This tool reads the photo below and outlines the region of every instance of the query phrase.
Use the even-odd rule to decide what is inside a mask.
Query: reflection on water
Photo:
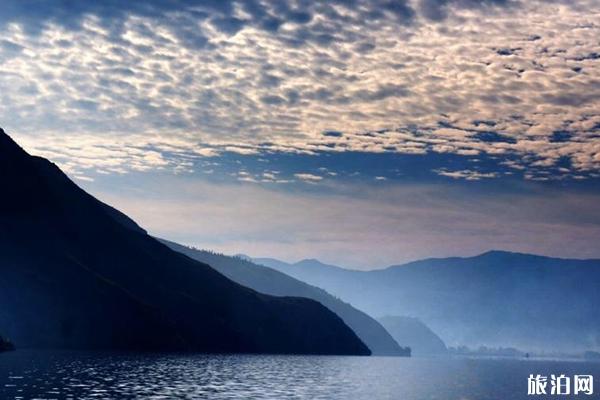
[[[496,399],[501,400],[527,398],[527,377],[531,374],[591,374],[600,379],[600,364],[577,362],[506,360],[430,359],[412,359],[385,357],[334,357],[211,355],[150,355],[62,352],[19,351],[0,355],[0,399],[264,399],[366,399],[370,400],[389,399],[421,400],[426,399]],[[597,380],[594,385],[600,389],[600,384]]]

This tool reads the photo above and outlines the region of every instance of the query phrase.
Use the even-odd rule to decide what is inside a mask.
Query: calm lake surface
[[[527,396],[527,379],[530,374],[594,375],[595,398],[600,397],[600,364],[579,361],[440,359],[377,357],[331,357],[236,355],[153,355],[70,352],[18,351],[13,353],[0,354],[0,399],[341,399],[357,399],[361,400],[398,399],[409,400],[434,399],[445,400],[490,399],[499,400],[542,398]],[[580,394],[579,398],[591,398]]]

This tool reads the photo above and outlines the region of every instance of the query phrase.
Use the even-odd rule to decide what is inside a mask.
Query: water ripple
[[[7,399],[210,399],[322,400],[339,399],[379,400],[394,399],[418,400],[431,399],[447,400],[454,399],[496,400],[526,398],[527,376],[531,373],[593,374],[600,379],[600,365],[592,363],[509,360],[411,359],[384,357],[320,357],[241,355],[165,355],[19,351],[0,355],[0,399]]]

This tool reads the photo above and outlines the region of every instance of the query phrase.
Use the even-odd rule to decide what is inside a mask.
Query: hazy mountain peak
[[[286,269],[286,273],[305,282],[322,288],[372,315],[411,315],[418,318],[451,345],[514,347],[525,349],[576,352],[599,348],[600,323],[588,316],[595,314],[599,298],[600,260],[566,259],[498,250],[492,250],[475,256],[424,259],[379,270],[359,272],[320,266]],[[549,310],[560,318],[548,318]],[[411,344],[397,339],[400,345]]]
[[[327,265],[315,258],[310,258],[308,259],[304,259],[294,264],[300,266],[302,265],[313,264],[323,265]]]
[[[241,259],[245,261],[252,262],[252,258],[251,257],[247,255],[242,253],[237,253],[239,254],[235,254],[234,257]]]
[[[520,252],[514,252],[498,250],[491,250],[471,258],[501,259],[499,260],[516,259],[526,260],[569,261],[598,261],[598,259],[590,258],[572,258],[554,257],[545,255],[524,253]]]
[[[291,266],[301,270],[321,270],[336,271],[340,270],[345,271],[349,271],[351,270],[338,266],[324,263],[317,259],[313,258],[309,259],[305,259],[298,262]]]
[[[499,261],[520,260],[548,260],[552,259],[559,260],[559,258],[554,258],[542,255],[517,252],[506,251],[502,250],[491,250],[470,258],[474,259],[491,260]]]
[[[520,256],[535,257],[537,256],[535,255],[523,253],[507,251],[503,250],[489,250],[474,257],[503,257]],[[542,256],[538,256],[536,257],[541,257]]]

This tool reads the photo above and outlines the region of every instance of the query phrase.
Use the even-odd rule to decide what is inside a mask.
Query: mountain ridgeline
[[[257,263],[271,267],[312,285],[320,287],[374,316],[397,315],[409,315],[420,319],[435,332],[450,346],[467,346],[514,347],[531,351],[562,352],[579,352],[600,349],[600,321],[596,317],[600,312],[600,260],[584,260],[562,259],[498,251],[492,251],[475,257],[459,258],[429,259],[373,271],[355,271],[321,263],[315,260],[307,260],[293,265],[271,259],[253,259]]]
[[[53,164],[43,158],[31,157],[0,129],[0,184],[2,188],[0,199],[0,326],[19,348],[103,349],[216,352],[369,355],[369,349],[337,315],[314,300],[290,297],[275,297],[262,294],[233,282],[208,266],[170,249],[148,235],[129,218],[92,197],[77,186]]]
[[[414,356],[442,356],[447,354],[447,347],[440,337],[422,322],[417,318],[401,316],[387,316],[377,319],[382,325],[394,338],[397,342],[410,347]]]
[[[379,322],[348,304],[332,296],[322,289],[312,286],[291,277],[268,267],[260,266],[240,257],[231,257],[207,251],[199,250],[180,245],[166,240],[160,240],[170,248],[201,262],[208,264],[219,272],[237,283],[263,293],[276,296],[292,296],[309,298],[318,301],[342,318],[345,322],[369,348],[374,355],[383,355],[410,356],[410,348],[400,347]]]

